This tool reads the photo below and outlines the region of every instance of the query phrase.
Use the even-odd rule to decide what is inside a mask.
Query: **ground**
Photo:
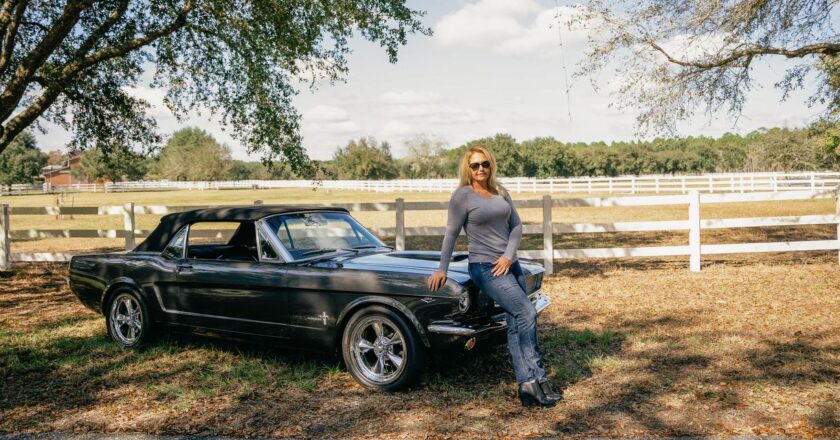
[[[331,358],[267,347],[184,336],[167,336],[143,351],[122,351],[106,339],[103,318],[82,307],[66,287],[66,266],[55,264],[17,264],[0,284],[0,432],[85,431],[321,438],[494,438],[538,436],[601,437],[760,434],[839,438],[840,432],[840,297],[837,293],[840,280],[836,251],[765,255],[760,258],[705,259],[703,273],[689,273],[686,259],[634,259],[599,261],[557,261],[557,272],[543,284],[553,303],[539,319],[539,341],[549,375],[565,393],[565,401],[551,409],[525,409],[518,404],[508,352],[503,346],[484,354],[434,358],[422,382],[414,389],[389,395],[363,389]]]

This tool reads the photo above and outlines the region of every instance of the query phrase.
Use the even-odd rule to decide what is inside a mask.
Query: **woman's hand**
[[[431,291],[435,291],[439,289],[445,282],[447,278],[446,273],[442,271],[436,271],[427,278],[427,286]]]
[[[498,276],[507,274],[512,263],[511,260],[504,256],[500,256],[500,257],[493,261],[494,265],[492,273],[494,276]]]

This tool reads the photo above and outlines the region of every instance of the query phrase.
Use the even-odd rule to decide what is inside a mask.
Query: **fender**
[[[404,305],[400,302],[390,297],[374,296],[365,296],[356,299],[347,304],[340,314],[337,320],[338,328],[343,327],[345,321],[348,317],[348,313],[360,306],[373,304],[390,306],[398,310],[407,317],[417,331],[424,346],[427,348],[431,347],[427,334],[425,330],[412,312]],[[336,334],[336,338],[340,339],[340,335]]]
[[[127,286],[135,290],[139,295],[143,295],[147,305],[149,302],[139,284],[130,277],[118,277],[111,280],[103,291],[101,298],[101,306],[103,314],[105,313],[106,303],[106,299],[115,288],[122,286]]]

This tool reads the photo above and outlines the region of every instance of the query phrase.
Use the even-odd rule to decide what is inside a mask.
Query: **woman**
[[[516,256],[522,233],[521,222],[509,194],[496,180],[496,161],[491,152],[483,146],[473,146],[466,151],[459,166],[460,184],[453,194],[449,203],[447,227],[442,247],[439,269],[427,279],[428,288],[434,292],[445,283],[447,270],[457,236],[463,226],[468,239],[469,261],[469,271],[472,281],[506,311],[508,347],[512,357],[521,403],[526,406],[534,405],[551,406],[561,399],[563,395],[551,391],[539,352],[536,330],[536,311],[525,292],[524,275]]]

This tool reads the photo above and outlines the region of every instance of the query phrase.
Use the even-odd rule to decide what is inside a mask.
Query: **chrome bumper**
[[[472,328],[455,323],[449,324],[433,324],[428,326],[427,330],[433,333],[466,336],[471,336],[482,332],[506,327],[505,312],[492,316],[492,324],[479,328]],[[536,298],[532,302],[538,315],[547,307],[551,304],[548,297],[541,292],[537,292]]]

